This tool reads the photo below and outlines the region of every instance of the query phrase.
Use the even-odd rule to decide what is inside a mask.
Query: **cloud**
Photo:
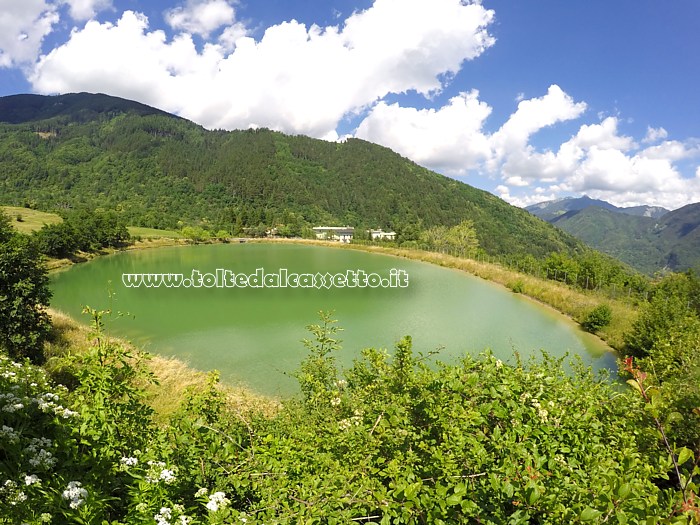
[[[615,117],[608,117],[598,124],[582,124],[576,135],[561,145],[556,152],[551,151],[537,152],[530,145],[523,148],[519,154],[512,155],[501,168],[506,185],[501,193],[514,203],[530,202],[532,195],[526,196],[521,192],[515,192],[514,174],[518,173],[533,184],[546,182],[553,194],[586,194],[594,198],[606,200],[618,206],[630,206],[642,204],[654,204],[673,209],[689,202],[700,201],[700,177],[688,178],[683,176],[675,164],[678,160],[689,158],[700,153],[697,144],[668,141],[641,150],[634,138],[619,133],[619,120]]]
[[[649,126],[647,128],[647,132],[645,136],[642,140],[643,143],[652,143],[668,138],[668,133],[663,127],[655,128]]]
[[[232,129],[263,126],[291,133],[302,133],[317,137],[336,138],[335,129],[344,117],[364,110],[390,93],[416,92],[428,96],[441,91],[445,77],[458,72],[463,62],[477,57],[495,42],[487,30],[493,19],[493,13],[477,3],[465,4],[460,0],[432,0],[427,10],[425,0],[377,0],[370,9],[352,14],[342,26],[306,26],[295,21],[282,23],[268,28],[258,41],[246,35],[240,26],[225,26],[221,41],[205,44],[199,52],[188,34],[182,33],[168,41],[164,32],[151,30],[146,16],[127,11],[116,24],[88,22],[83,29],[74,30],[66,43],[56,48],[38,62],[30,78],[34,90],[41,94],[84,90],[106,92],[151,104],[191,119],[207,127]],[[209,25],[189,26],[198,18],[192,15],[194,3],[189,2],[176,13],[175,26],[189,32],[212,30],[223,18],[212,17]]]
[[[481,131],[485,120],[491,112],[491,108],[485,103],[478,100],[479,92],[475,90],[468,93],[462,93],[451,99],[446,106],[438,109],[418,109],[401,107],[397,104],[388,105],[382,101],[376,105],[357,128],[355,136],[387,146],[421,164],[451,175],[462,175],[471,169],[475,169],[490,156],[491,150],[488,138]]]
[[[235,17],[235,11],[231,4],[225,0],[187,0],[186,4],[167,11],[164,15],[166,21],[173,30],[186,32],[192,34],[198,34],[207,39],[210,34],[223,26],[230,26],[234,23]]]
[[[81,21],[88,20],[94,17],[98,12],[112,8],[112,0],[63,0],[61,1],[69,6],[69,14],[74,20]]]
[[[357,128],[355,136],[388,146],[422,165],[451,176],[465,176],[474,171],[488,174],[503,181],[495,190],[498,195],[514,204],[523,206],[555,198],[563,194],[587,194],[623,206],[647,203],[674,208],[690,201],[700,201],[700,183],[698,178],[685,179],[674,163],[700,155],[700,145],[693,142],[666,141],[644,148],[632,137],[621,132],[619,117],[608,117],[597,123],[581,124],[576,134],[553,150],[537,150],[531,143],[532,137],[542,129],[562,122],[580,118],[586,110],[586,103],[574,99],[554,84],[544,96],[520,101],[516,110],[496,132],[490,134],[483,129],[492,109],[475,90],[453,97],[444,106],[434,109],[419,109],[381,102],[375,105]]]
[[[43,40],[52,30],[53,25],[59,21],[59,15],[55,6],[42,0],[0,0],[0,67],[8,67],[25,66],[34,62],[39,54]]]
[[[587,106],[584,102],[576,102],[557,85],[550,85],[547,94],[540,98],[529,99],[519,102],[517,109],[503,125],[493,136],[492,140],[496,155],[496,161],[519,153],[526,147],[531,136],[537,131],[560,122],[577,118],[585,111]]]

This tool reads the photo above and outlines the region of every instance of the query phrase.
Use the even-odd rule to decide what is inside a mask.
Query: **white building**
[[[354,233],[354,227],[345,226],[345,227],[321,227],[312,227],[317,239],[326,240],[335,240],[344,243],[348,243],[352,240]]]
[[[387,240],[391,241],[395,240],[396,234],[395,232],[385,232],[381,229],[376,230],[369,230],[370,235],[372,240]]]

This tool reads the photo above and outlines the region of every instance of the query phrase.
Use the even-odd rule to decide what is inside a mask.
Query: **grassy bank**
[[[149,404],[154,409],[158,420],[163,423],[177,410],[189,390],[201,391],[208,386],[210,374],[192,368],[185,363],[175,358],[146,354],[127,341],[117,338],[111,338],[114,342],[126,348],[135,356],[147,356],[146,365],[156,382],[145,386]],[[72,358],[88,350],[91,345],[89,328],[61,312],[53,310],[49,310],[52,321],[53,329],[51,340],[45,347],[47,362],[45,368],[57,378],[65,377],[65,368],[70,365]],[[217,387],[225,396],[231,409],[246,413],[253,409],[268,414],[274,413],[278,408],[279,404],[277,400],[257,394],[247,389],[219,384]]]

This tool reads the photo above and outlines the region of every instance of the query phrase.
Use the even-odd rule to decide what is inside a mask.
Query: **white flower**
[[[331,399],[330,403],[332,406],[336,406],[340,405],[341,401],[341,399],[337,397]]]
[[[25,485],[30,486],[41,482],[40,478],[38,478],[38,476],[31,474],[33,475],[25,475]]]
[[[67,489],[63,491],[62,496],[64,500],[70,500],[69,506],[73,509],[76,509],[82,505],[85,501],[85,499],[88,495],[88,491],[81,487],[81,483],[76,481],[72,481],[68,483]]]
[[[120,461],[124,465],[128,467],[135,466],[138,462],[137,458],[133,457],[122,457]]]
[[[19,440],[19,434],[13,429],[15,428],[3,425],[0,431],[0,437],[6,438],[9,443],[17,443]]]
[[[176,479],[175,473],[174,470],[167,469],[163,469],[160,474],[160,480],[164,481],[168,484],[173,483]]]
[[[201,497],[205,496],[208,492],[209,491],[205,488],[201,488],[195,493],[195,497]]]
[[[210,511],[215,512],[226,507],[229,503],[229,501],[226,497],[224,492],[216,492],[209,496],[209,500],[206,506]]]
[[[56,407],[55,411],[56,415],[58,415],[66,419],[73,417],[79,416],[78,412],[70,410],[71,409],[60,407],[61,406],[57,407]]]
[[[351,421],[348,419],[344,419],[340,421],[339,421],[338,425],[340,430],[345,430],[349,429],[352,425]]]
[[[503,365],[502,361],[499,359],[498,359],[495,364],[496,368],[501,369]]]
[[[172,516],[172,512],[170,508],[166,507],[162,507],[159,513],[154,516],[154,520],[155,520],[157,525],[170,525],[169,521]]]
[[[182,515],[179,517],[180,525],[189,525],[190,521],[191,523],[191,518],[185,515]]]

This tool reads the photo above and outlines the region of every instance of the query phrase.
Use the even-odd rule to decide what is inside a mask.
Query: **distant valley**
[[[529,212],[570,233],[596,249],[615,257],[648,274],[663,270],[682,271],[691,268],[700,270],[700,203],[691,204],[673,211],[651,206],[641,206],[630,208],[619,208],[609,203],[584,196],[580,198],[567,198],[544,202],[524,208]]]

